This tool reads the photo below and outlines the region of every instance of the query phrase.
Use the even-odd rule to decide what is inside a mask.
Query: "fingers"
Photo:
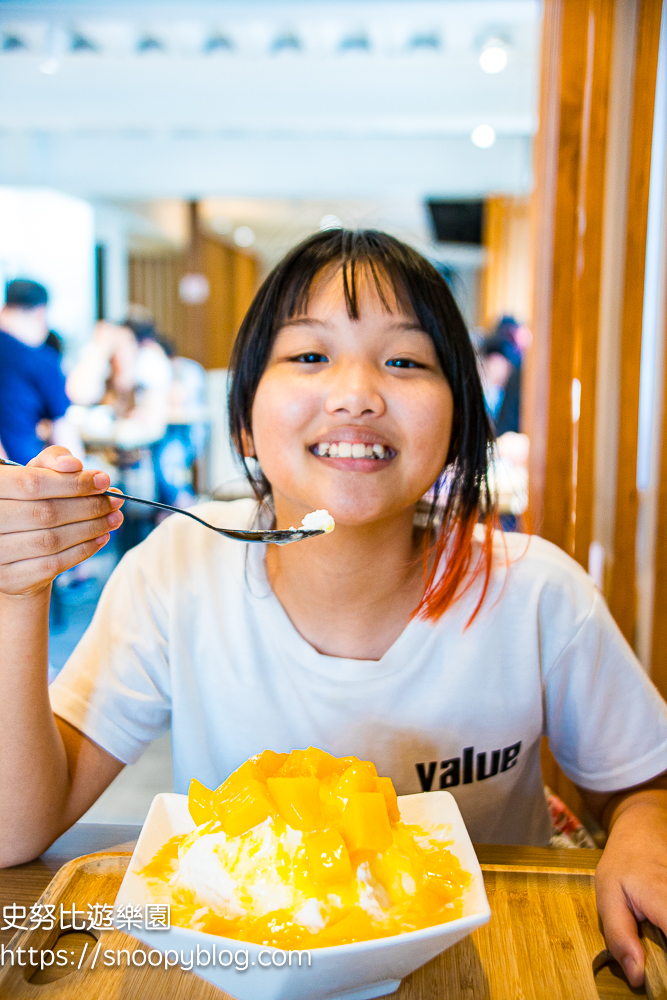
[[[61,472],[77,472],[81,471],[83,467],[81,461],[74,456],[65,447],[59,446],[52,446],[45,449],[28,463],[28,467],[43,468],[47,468]]]
[[[62,525],[88,521],[92,519],[103,517],[120,508],[124,502],[121,498],[114,498],[101,495],[61,499],[47,499],[30,502],[11,500],[0,500],[0,536],[17,532],[41,531],[58,527]]]
[[[8,566],[0,566],[0,592],[7,594],[26,595],[38,592],[58,575],[73,567],[93,555],[108,542],[110,535],[106,533],[100,537],[81,543],[54,555],[12,563]]]
[[[122,513],[117,510],[98,518],[55,527],[0,535],[0,565],[7,566],[20,561],[57,555],[80,544],[105,535],[110,531],[119,527],[123,519]]]
[[[16,595],[37,593],[59,574],[81,562],[96,552],[109,540],[110,532],[122,523],[123,517],[119,509],[124,502],[122,497],[109,497],[101,495],[111,484],[105,472],[84,470],[81,463],[64,447],[51,447],[43,451],[25,467],[0,467],[0,592]]]
[[[598,890],[598,907],[603,924],[604,934],[609,951],[621,965],[632,987],[640,987],[644,980],[644,951],[638,935],[637,923],[633,913],[619,884],[602,893]]]
[[[80,469],[81,463],[69,456],[65,449],[49,448],[47,452],[59,451],[67,454],[55,455],[47,455],[44,451],[25,468],[6,466],[0,467],[0,498],[26,501],[77,496],[85,496],[103,492],[109,488],[110,482],[108,475],[100,471]],[[56,463],[63,457],[68,465],[74,462],[79,466],[78,471],[56,471]]]

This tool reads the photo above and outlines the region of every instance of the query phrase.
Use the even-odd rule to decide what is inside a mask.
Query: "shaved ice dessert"
[[[448,848],[448,827],[423,828],[402,824],[392,779],[378,776],[374,764],[354,757],[338,758],[312,747],[287,754],[268,750],[244,763],[218,788],[211,791],[194,778],[189,789],[189,810],[197,829],[169,840],[143,870],[155,900],[171,904],[171,924],[280,948],[315,948],[385,937],[454,920],[462,915],[463,895],[471,879]]]

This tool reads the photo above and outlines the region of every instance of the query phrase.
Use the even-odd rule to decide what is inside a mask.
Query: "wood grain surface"
[[[481,849],[485,884],[493,915],[491,922],[404,980],[395,996],[397,1000],[533,1000],[611,1000],[616,997],[647,996],[655,1000],[667,1000],[667,959],[662,934],[649,924],[643,928],[647,960],[647,991],[631,991],[610,960],[598,924],[593,882],[599,851],[547,851],[536,848],[515,849],[499,847]],[[170,1000],[223,1000],[226,995],[192,973],[176,969],[92,966],[95,949],[146,950],[146,946],[118,930],[75,934],[55,930],[19,930],[11,943],[13,948],[64,948],[71,953],[71,966],[41,971],[6,963],[0,971],[0,996],[28,1000],[48,997],[57,1000]],[[42,902],[85,910],[89,902],[112,903],[131,855],[123,852],[108,852],[75,859],[62,868],[41,898]],[[502,863],[508,852],[516,852],[512,864]]]
[[[662,0],[639,0],[634,80],[633,115],[625,251],[625,270],[621,346],[620,401],[614,552],[610,591],[608,601],[611,611],[628,642],[634,647],[636,619],[636,542],[638,509],[637,462],[641,352],[649,192],[655,93],[662,9]]]

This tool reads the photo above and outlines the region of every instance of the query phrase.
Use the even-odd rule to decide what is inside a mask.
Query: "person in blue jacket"
[[[56,421],[63,417],[70,404],[65,389],[65,378],[61,369],[58,351],[45,343],[49,333],[46,315],[48,294],[43,285],[30,280],[18,279],[7,283],[5,304],[0,313],[0,439],[8,458],[25,465],[43,449],[44,443],[37,435],[37,424],[42,420]]]

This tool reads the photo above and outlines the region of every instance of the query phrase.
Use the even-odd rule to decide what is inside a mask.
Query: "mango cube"
[[[311,746],[305,750],[294,750],[287,756],[279,770],[274,773],[276,777],[310,777],[325,778],[338,770],[339,762],[336,758],[324,751]]]
[[[215,799],[220,803],[226,801],[230,801],[243,793],[249,780],[256,780],[261,782],[265,782],[265,776],[258,764],[258,758],[251,758],[234,771],[214,792]]]
[[[393,843],[390,848],[378,855],[370,861],[371,872],[376,880],[386,889],[393,904],[400,904],[406,901],[423,880],[423,875],[419,861],[419,857],[414,855],[414,848],[410,853],[403,854]]]
[[[316,832],[306,840],[306,852],[309,865],[308,871],[311,878],[317,882],[341,882],[349,880],[352,876],[352,872],[349,854],[342,837],[335,828]]]
[[[389,820],[391,824],[396,823],[400,821],[400,812],[397,801],[397,795],[390,777],[377,777],[375,780],[376,790],[382,793],[385,799]]]
[[[262,773],[266,777],[275,775],[279,769],[287,759],[289,755],[286,753],[280,753],[270,750],[265,750],[253,759]]]
[[[355,792],[351,793],[344,811],[341,826],[341,830],[349,851],[383,852],[392,844],[392,834],[385,799],[381,792],[371,792]]]
[[[320,780],[315,777],[276,777],[267,778],[268,790],[282,817],[290,827],[300,830],[312,830],[317,827],[320,817],[320,803],[319,796]]]
[[[320,779],[324,779],[329,777],[338,770],[339,763],[337,759],[325,751],[311,746],[306,751],[295,751],[303,755],[302,759],[305,765],[309,767],[312,775]]]
[[[319,936],[320,944],[328,946],[369,939],[377,936],[377,930],[371,919],[365,911],[356,907],[348,912],[342,919],[324,929]]]
[[[191,816],[196,825],[199,826],[217,817],[211,803],[212,791],[196,779],[193,778],[190,783],[188,795],[188,808]]]
[[[344,798],[348,798],[353,792],[374,792],[377,790],[376,785],[376,777],[375,768],[372,772],[366,763],[361,761],[347,768],[339,779],[337,785],[336,791],[338,795]]]
[[[275,813],[275,807],[270,797],[265,783],[253,777],[244,777],[231,782],[240,773],[237,771],[218,789],[212,795],[212,806],[220,821],[224,832],[229,836],[238,836],[262,822]]]
[[[345,757],[337,758],[337,762],[338,766],[337,771],[339,775],[341,774],[349,767],[360,762],[359,758],[353,755]]]

